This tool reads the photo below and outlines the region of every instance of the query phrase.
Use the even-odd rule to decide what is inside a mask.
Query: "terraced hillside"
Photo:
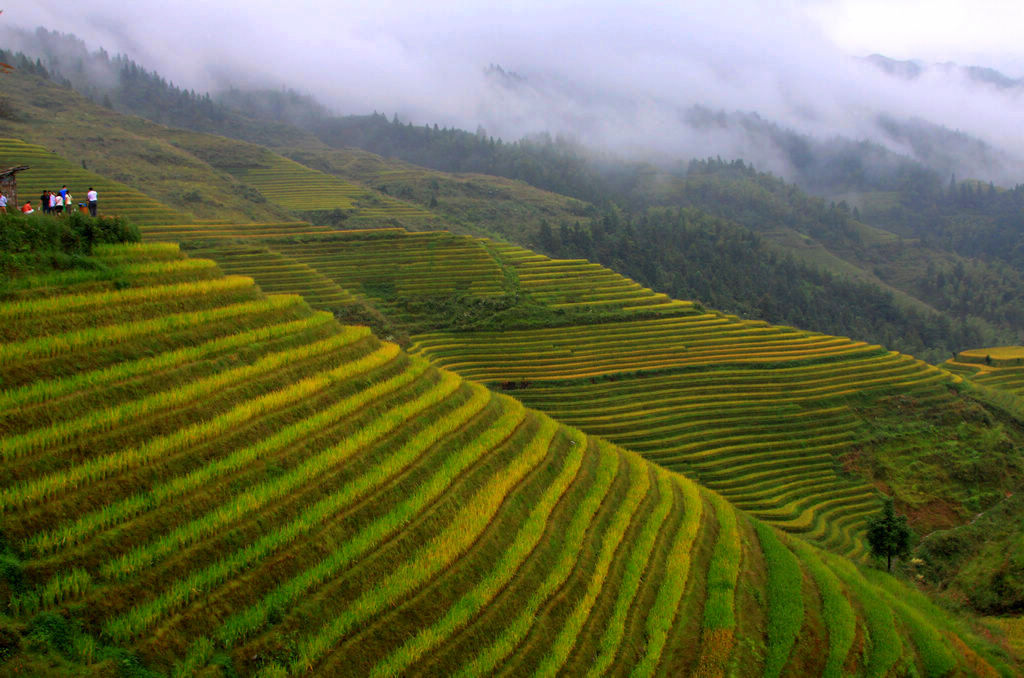
[[[974,382],[1009,392],[1019,396],[1024,396],[1024,346],[1004,346],[961,351],[952,359],[943,363],[943,367],[953,372],[970,379]]]
[[[221,268],[228,274],[242,274],[251,276],[265,293],[276,294],[301,294],[309,305],[318,310],[337,310],[354,303],[355,299],[351,293],[309,266],[262,247],[241,245],[234,247],[216,248],[217,260]]]
[[[436,220],[435,215],[422,208],[309,168],[260,148],[260,161],[252,167],[227,169],[241,182],[256,189],[268,200],[289,210],[304,212],[342,210],[354,225],[375,225],[394,222],[422,225]],[[86,191],[91,185],[99,192],[102,213],[127,217],[140,226],[180,226],[192,222],[185,215],[125,185],[76,166],[51,150],[15,139],[0,139],[0,168],[28,164],[31,169],[19,174],[19,197],[23,200],[31,199],[36,207],[43,189],[56,190],[66,184],[71,190],[76,202],[84,201]],[[189,229],[182,228],[182,235],[188,236]],[[166,234],[174,233],[175,229],[165,229]],[[274,225],[287,227],[288,221]]]
[[[523,182],[485,174],[442,172],[404,162],[392,157],[387,158],[355,148],[334,149],[316,148],[294,144],[280,144],[274,147],[275,151],[300,163],[348,181],[375,188],[403,201],[415,203],[440,216],[448,228],[459,227],[470,233],[486,232],[526,244],[536,241],[541,224],[573,223],[585,227],[590,222],[591,207],[579,200],[540,189]]]
[[[601,322],[546,329],[462,332],[439,331],[415,336],[411,350],[468,378],[511,390],[525,403],[590,433],[601,435],[669,468],[686,473],[761,518],[843,553],[861,554],[863,545],[858,536],[867,515],[878,510],[877,492],[862,479],[843,472],[840,455],[867,440],[857,404],[895,394],[938,406],[950,399],[950,376],[917,360],[864,343],[702,311],[685,302],[663,300],[652,294],[630,297],[626,280],[582,262],[550,261],[515,248],[498,248],[502,261],[512,266],[524,289],[557,306],[609,304],[632,310],[670,308],[670,317]]]
[[[504,293],[504,280],[500,266],[479,241],[442,232],[411,233],[394,230],[378,234],[373,232],[312,240],[301,243],[283,242],[276,245],[278,251],[314,267],[346,287],[359,289],[365,293],[384,288],[399,298],[440,295],[462,292],[475,297],[497,296]]]
[[[508,284],[501,267],[482,242],[441,231],[411,233],[402,229],[384,228],[338,231],[297,222],[293,224],[204,225],[143,229],[147,238],[185,241],[189,248],[231,270],[253,276],[260,284],[285,285],[271,289],[292,291],[303,295],[314,306],[322,301],[324,285],[363,300],[370,300],[395,321],[413,326],[437,322],[439,299],[453,297],[500,305],[508,294]]]
[[[51,150],[69,160],[71,168],[83,169],[132,187],[161,203],[184,212],[169,223],[180,223],[194,218],[268,221],[288,218],[287,211],[272,204],[207,161],[228,155],[235,164],[259,147],[213,135],[174,129],[120,113],[95,103],[73,91],[33,72],[33,68],[18,68],[5,80],[4,97],[7,113],[0,120],[0,138],[17,139]],[[116,195],[98,187],[99,181],[79,186],[62,175],[54,187],[48,184],[38,188],[57,188],[68,182],[75,197],[82,198],[89,185],[96,186],[100,193],[100,211],[104,214],[108,199]],[[297,139],[285,130],[275,129],[275,140],[280,143],[295,143]],[[13,156],[4,167],[28,164]]]
[[[239,168],[225,168],[239,180],[258,189],[267,199],[291,210],[302,212],[313,212],[329,210],[340,210],[349,212],[352,219],[359,222],[373,222],[383,220],[398,220],[412,224],[433,220],[435,216],[429,211],[417,206],[342,180],[334,176],[315,170],[279,155],[267,152],[256,165]]]
[[[454,235],[446,231],[412,232],[396,228],[350,229],[339,231],[298,222],[285,224],[205,224],[143,228],[146,239],[183,242],[193,251],[260,280],[262,264],[247,269],[241,259],[236,263],[238,248],[257,247],[289,266],[306,266],[360,298],[370,300],[391,317],[411,327],[440,326],[465,320],[478,321],[511,309],[522,299],[555,315],[542,319],[564,324],[569,317],[606,318],[671,315],[692,312],[693,303],[668,299],[601,266],[583,261],[557,261],[500,242]],[[304,294],[301,283],[291,289]]]
[[[0,168],[27,165],[31,168],[18,174],[18,196],[21,202],[30,201],[36,209],[40,209],[39,198],[43,190],[57,191],[64,185],[68,186],[76,203],[85,202],[87,190],[90,186],[96,189],[100,197],[100,214],[128,217],[132,222],[141,226],[155,224],[176,224],[188,220],[186,216],[128,186],[73,165],[63,157],[41,146],[28,144],[16,139],[0,139]]]
[[[862,550],[855,536],[866,515],[879,509],[874,488],[841,474],[836,453],[859,443],[860,419],[844,399],[851,394],[898,390],[942,399],[942,374],[912,359],[861,344],[704,313],[661,321],[644,321],[541,330],[463,335],[439,332],[416,336],[412,351],[472,379],[515,388],[517,398],[564,421],[633,449],[669,468],[681,471],[724,494],[739,506],[790,531],[802,533],[843,553]]]
[[[101,674],[142,666],[173,675],[384,675],[585,674],[676,675],[1011,674],[1017,661],[882,573],[866,571],[753,520],[714,493],[602,440],[582,433],[376,339],[363,327],[342,327],[295,296],[263,296],[246,277],[224,276],[211,262],[185,259],[173,244],[97,248],[98,268],[18,279],[0,304],[0,523],[3,564],[2,671],[20,675]]]
[[[508,244],[447,234],[380,231],[251,237],[266,253],[246,260],[228,235],[204,238],[201,252],[239,272],[262,278],[270,269],[304,267],[377,307],[401,325],[441,328],[414,336],[413,351],[468,378],[502,389],[514,389],[516,397],[566,423],[611,440],[712,487],[758,517],[842,553],[861,554],[865,547],[859,536],[867,516],[879,508],[879,495],[862,474],[846,472],[846,455],[874,442],[870,409],[886,409],[889,399],[912,399],[916,407],[940,410],[950,404],[955,377],[907,356],[847,339],[736,319],[658,294],[604,268],[584,261],[554,260]],[[290,279],[288,290],[306,294],[316,304],[321,291],[306,273]],[[916,444],[908,438],[890,444],[889,455]]]
[[[226,240],[233,241],[253,242],[267,239],[296,237],[336,232],[332,228],[301,221],[247,223],[242,224],[210,221],[184,224],[177,223],[173,224],[144,226],[141,230],[148,241],[179,243],[201,243],[207,241],[217,242]]]
[[[663,294],[653,292],[601,265],[584,260],[555,260],[520,247],[486,240],[487,245],[499,257],[500,261],[512,269],[523,291],[536,301],[556,309],[581,308],[591,310],[609,308],[621,311],[637,311],[665,313],[693,310],[692,302],[673,300]]]

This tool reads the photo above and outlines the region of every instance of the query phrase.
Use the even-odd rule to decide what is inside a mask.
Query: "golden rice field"
[[[960,351],[957,355],[957,361],[972,364],[983,364],[1000,366],[1024,364],[1024,346],[1001,346],[995,347]]]
[[[414,336],[411,351],[466,378],[502,389],[563,422],[608,439],[718,491],[755,516],[843,554],[860,555],[865,551],[860,534],[867,516],[879,508],[879,495],[859,477],[843,471],[841,456],[865,442],[864,421],[857,406],[889,397],[913,397],[917,403],[939,407],[949,402],[953,376],[909,357],[851,340],[727,316],[657,294],[601,266],[578,260],[553,260],[513,245],[438,232],[411,233],[395,229],[278,236],[271,225],[262,239],[259,226],[242,246],[213,236],[197,245],[233,273],[251,275],[274,290],[300,293],[317,306],[332,285],[373,303],[395,321],[413,324],[433,320],[431,308],[415,310],[416,301],[460,294],[469,299],[526,299],[558,313],[574,313],[560,326],[530,329],[435,331]]]
[[[359,230],[298,232],[305,228],[297,225],[290,232],[283,232],[280,225],[257,225],[238,226],[213,225],[190,229],[189,234],[159,232],[158,239],[180,237],[198,254],[212,258],[227,270],[252,276],[261,285],[270,284],[271,291],[287,291],[301,294],[314,307],[324,302],[325,294],[351,295],[364,300],[370,300],[392,319],[410,323],[430,321],[432,312],[409,307],[423,300],[454,296],[481,299],[504,297],[508,292],[508,283],[501,267],[482,242],[441,231],[411,233],[402,229],[384,228]]]
[[[110,674],[138,664],[164,675],[679,675],[1012,675],[1016,659],[884,573],[866,570],[751,518],[719,495],[605,440],[562,423],[373,337],[365,328],[342,326],[295,295],[265,296],[249,279],[225,275],[208,262],[185,259],[175,245],[159,243],[97,249],[105,268],[20,278],[0,302],[0,515],[6,576],[4,629],[39,629],[32,643],[0,659],[0,670],[20,675]]]
[[[505,296],[508,285],[500,266],[481,241],[464,238],[442,231],[412,233],[399,228],[349,229],[342,231],[301,222],[243,224],[207,223],[151,227],[143,230],[148,240],[185,243],[197,255],[213,259],[225,270],[251,276],[266,291],[301,294],[313,307],[333,311],[351,304],[354,299],[369,300],[394,320],[410,323],[430,321],[431,311],[410,309],[409,302],[454,295],[483,299]]]
[[[309,266],[274,251],[267,247],[243,245],[216,247],[207,250],[197,249],[192,256],[210,256],[227,274],[242,274],[251,276],[264,292],[272,294],[301,294],[308,304],[317,310],[336,310],[352,304],[355,299],[351,293]]]
[[[338,231],[301,222],[278,224],[228,224],[210,223],[162,226],[143,229],[147,239],[184,242],[191,250],[211,258],[229,270],[253,276],[262,286],[266,270],[256,259],[248,269],[240,250],[262,249],[280,265],[310,269],[359,298],[370,301],[390,317],[411,326],[444,324],[424,302],[444,298],[487,300],[513,303],[522,297],[560,313],[590,316],[668,316],[693,313],[693,303],[669,299],[598,265],[577,261],[556,261],[514,246],[483,239],[454,235],[446,231],[411,232],[398,228],[349,229]],[[315,305],[320,294],[318,284],[313,284],[305,298]],[[303,282],[287,289],[305,295]]]
[[[543,330],[496,333],[432,333],[415,336],[411,351],[469,378],[513,389],[517,398],[567,423],[615,442],[717,490],[744,509],[788,531],[800,533],[843,553],[860,553],[864,548],[857,535],[867,514],[878,511],[878,495],[862,481],[846,477],[838,467],[837,453],[859,443],[859,419],[847,400],[850,395],[897,391],[939,401],[948,397],[944,373],[914,359],[860,343],[705,313],[665,319]]]
[[[277,251],[314,268],[344,287],[366,292],[387,288],[397,297],[415,297],[461,292],[475,296],[494,296],[503,294],[505,282],[500,266],[479,241],[441,231],[412,233],[390,230],[383,232],[345,232],[330,238],[311,239],[306,242],[280,242],[273,245]]]
[[[221,224],[219,229],[200,228],[201,224],[192,223],[186,214],[121,183],[78,167],[54,151],[15,139],[0,139],[0,169],[27,164],[31,169],[18,174],[18,196],[22,204],[29,199],[38,210],[40,193],[45,189],[56,191],[66,184],[73,195],[75,205],[85,202],[87,189],[91,186],[98,191],[100,212],[106,216],[125,216],[149,235],[148,227],[153,226],[154,238],[172,241],[188,240],[195,236],[202,238],[216,230],[219,237],[252,238],[258,231],[261,237],[330,231],[327,227],[315,227],[303,222],[258,225],[254,228],[242,228],[237,225]],[[315,170],[268,151],[263,166],[229,170],[238,180],[256,189],[269,201],[290,210],[304,212],[340,210],[346,213],[353,226],[375,227],[385,223],[420,225],[433,221],[436,216],[426,209]]]
[[[15,139],[0,139],[0,168],[27,165],[30,169],[17,174],[19,202],[31,201],[35,209],[40,209],[40,195],[43,190],[58,191],[63,185],[67,185],[74,199],[75,204],[86,202],[86,194],[90,186],[98,191],[99,214],[126,217],[139,226],[180,223],[186,219],[185,215],[126,185],[78,167],[74,165],[61,156],[43,147],[26,143]]]
[[[941,366],[952,372],[967,378],[972,382],[1011,393],[1017,396],[1024,396],[1024,346],[1004,346],[960,351],[955,358],[944,362]]]
[[[263,222],[242,224],[213,222],[200,222],[185,224],[178,223],[152,226],[145,226],[141,229],[145,239],[149,241],[181,243],[200,243],[225,240],[241,242],[257,242],[263,239],[273,238],[296,237],[331,233],[332,229],[325,226],[316,226],[300,220],[290,222]]]
[[[522,288],[560,305],[579,302],[624,304],[626,309],[670,307],[672,315],[552,328],[485,332],[433,332],[414,336],[410,351],[465,377],[511,391],[520,400],[588,433],[599,435],[709,486],[760,518],[839,552],[858,556],[865,551],[859,534],[868,515],[879,510],[878,494],[862,480],[843,472],[839,456],[862,442],[862,422],[850,399],[903,394],[937,406],[949,400],[950,375],[915,359],[860,342],[702,311],[685,302],[659,299],[652,291],[630,300],[628,280],[582,261],[553,261],[517,247],[495,247],[504,264],[512,266]]]
[[[268,153],[260,166],[232,169],[231,173],[240,181],[257,189],[270,201],[294,211],[307,212],[330,210],[340,210],[351,213],[352,218],[361,221],[395,220],[418,222],[435,218],[432,213],[416,205],[395,199],[311,168],[279,155]]]
[[[584,260],[556,260],[520,247],[484,239],[487,246],[504,263],[512,268],[523,291],[539,302],[557,309],[584,308],[594,309],[609,308],[633,311],[673,313],[693,309],[693,303],[671,299],[663,294],[655,292],[601,265]]]

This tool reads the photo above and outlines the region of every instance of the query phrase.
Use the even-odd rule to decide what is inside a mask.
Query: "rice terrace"
[[[268,141],[285,123],[240,119],[214,133],[118,113],[9,55],[13,93],[0,112],[0,168],[29,166],[16,177],[19,204],[66,183],[78,203],[92,186],[99,193],[99,217],[75,209],[57,217],[7,207],[0,220],[0,675],[49,676],[738,676],[1020,676],[1024,671],[1024,347],[965,345],[938,365],[874,341],[767,321],[680,298],[592,259],[557,254],[546,240],[598,250],[604,234],[624,253],[666,209],[627,227],[622,213],[519,180],[440,170],[328,144],[294,128],[292,147]],[[885,507],[894,507],[907,541],[886,554],[874,536]],[[737,227],[681,206],[672,214],[688,226],[705,219],[723,249]]]

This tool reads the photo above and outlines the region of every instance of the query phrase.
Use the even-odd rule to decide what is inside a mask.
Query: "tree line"
[[[759,234],[696,208],[651,208],[635,215],[612,208],[596,214],[588,229],[577,224],[541,225],[538,240],[539,249],[554,257],[585,258],[601,263],[648,286],[676,298],[696,300],[711,308],[751,318],[864,340],[939,362],[964,347],[990,345],[1006,341],[1007,336],[973,315],[955,319],[948,314],[918,311],[898,303],[892,293],[872,284],[850,280],[807,265],[768,245]]]

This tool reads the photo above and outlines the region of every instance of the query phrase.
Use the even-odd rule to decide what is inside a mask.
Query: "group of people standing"
[[[40,196],[41,208],[44,214],[50,214],[61,215],[72,210],[73,204],[73,198],[65,184],[58,192],[44,190]],[[79,206],[87,206],[89,214],[93,217],[97,216],[98,200],[98,193],[90,186],[87,193],[87,203]],[[25,214],[35,213],[30,200],[19,210]],[[0,193],[0,211],[7,212],[7,201],[6,195]]]
[[[40,197],[43,212],[46,213],[59,215],[72,210],[74,204],[72,196],[68,190],[66,184],[57,192],[44,190]],[[87,203],[89,214],[95,218],[97,212],[98,196],[96,191],[91,186],[87,193]]]

